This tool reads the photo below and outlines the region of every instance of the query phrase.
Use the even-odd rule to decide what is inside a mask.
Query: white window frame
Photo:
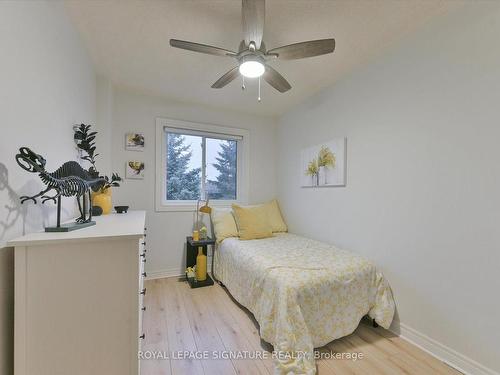
[[[238,140],[237,155],[237,200],[210,200],[210,206],[219,207],[230,207],[232,203],[247,204],[248,200],[249,170],[249,149],[250,135],[248,130],[203,123],[199,123],[165,118],[156,118],[156,178],[155,207],[157,212],[168,211],[192,211],[196,209],[196,200],[170,201],[166,199],[166,172],[167,168],[166,147],[167,147],[165,134],[168,129],[171,133],[177,131],[182,134],[189,134],[222,139],[229,139]],[[203,158],[202,163],[205,163],[205,152],[203,152]],[[202,168],[202,174],[206,169]],[[203,174],[202,180],[203,182],[205,176]]]

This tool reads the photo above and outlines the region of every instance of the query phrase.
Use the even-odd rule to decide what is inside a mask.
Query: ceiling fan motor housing
[[[251,61],[258,62],[264,65],[265,63],[265,61],[263,57],[259,55],[255,54],[247,54],[249,55],[245,55],[240,58],[239,57],[239,61],[240,65],[246,62]]]

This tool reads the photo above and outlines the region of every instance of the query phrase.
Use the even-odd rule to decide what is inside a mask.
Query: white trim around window
[[[166,211],[194,211],[196,208],[196,201],[166,201],[166,141],[165,132],[177,132],[184,134],[211,136],[219,139],[238,140],[237,175],[237,200],[233,201],[211,200],[209,205],[214,206],[228,207],[233,203],[247,204],[248,198],[249,176],[249,153],[250,135],[248,130],[209,124],[192,122],[163,118],[156,118],[156,153],[155,162],[156,166],[155,191],[155,207],[157,212]]]

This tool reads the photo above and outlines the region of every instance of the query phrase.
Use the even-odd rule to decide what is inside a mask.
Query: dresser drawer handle
[[[146,262],[146,258],[144,257],[142,260],[143,264],[144,263]]]
[[[139,337],[139,338],[144,340],[145,338],[145,334],[144,333],[140,336]]]
[[[145,246],[146,246],[146,241],[142,242],[142,245]]]
[[[146,294],[146,288],[143,288],[141,292],[140,293],[140,294],[145,296]]]
[[[143,311],[146,311],[146,306],[144,306],[140,309]]]
[[[142,275],[145,279],[147,277],[147,273],[145,272],[143,272]]]
[[[145,253],[141,253],[140,256],[144,258],[146,255]]]

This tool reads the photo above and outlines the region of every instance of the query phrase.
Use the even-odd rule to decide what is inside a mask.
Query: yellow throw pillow
[[[242,240],[258,239],[263,238],[272,237],[272,229],[269,223],[268,216],[268,211],[264,205],[262,205],[251,207],[244,207],[234,204],[232,206],[235,220],[238,228],[239,238]]]
[[[221,242],[225,239],[231,237],[238,237],[238,231],[232,211],[228,208],[222,209],[213,207],[212,210],[211,217],[217,243]]]
[[[265,204],[265,206],[267,211],[268,219],[270,225],[273,233],[276,232],[287,232],[287,226],[283,219],[278,203],[276,199],[275,199]]]

